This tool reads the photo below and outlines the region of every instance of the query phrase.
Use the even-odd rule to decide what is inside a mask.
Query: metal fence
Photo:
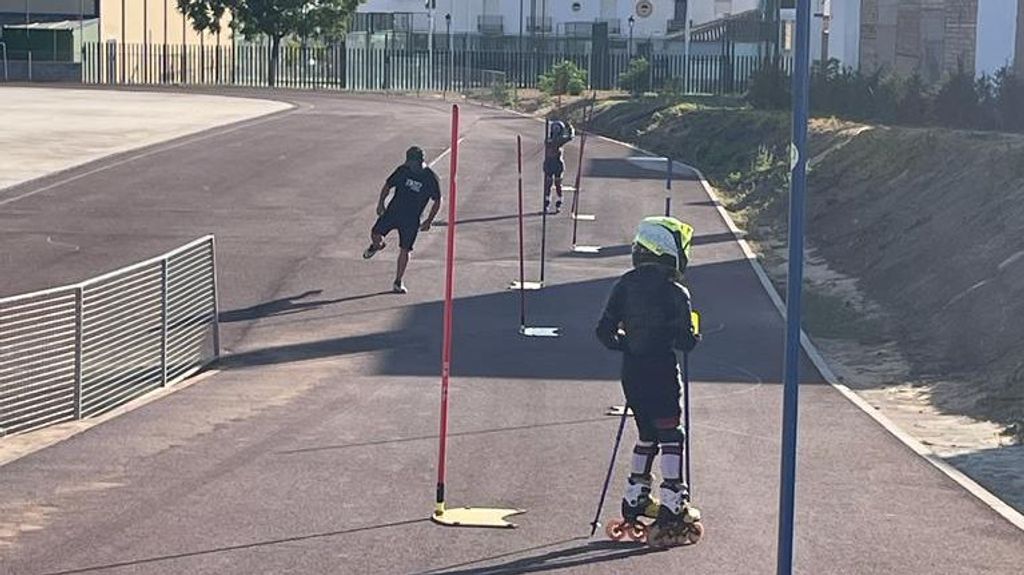
[[[173,385],[196,372],[220,355],[214,237],[206,236],[161,256],[73,285],[0,299],[0,435],[23,432],[64,421],[100,415],[159,387]]]
[[[621,74],[628,69],[631,57],[625,53],[549,52],[463,48],[442,45],[433,51],[386,45],[281,46],[274,73],[276,87],[365,91],[430,92],[466,92],[490,87],[486,84],[498,74],[514,89],[538,88],[539,76],[567,59],[588,74],[588,89],[607,89],[616,87]],[[241,44],[225,46],[123,45],[93,43],[85,45],[83,59],[83,81],[92,84],[145,84],[267,86],[271,75],[271,49],[265,44]],[[737,55],[656,53],[645,56],[650,64],[649,89],[691,93],[730,94],[743,93],[749,86],[750,79],[764,64],[759,56]]]

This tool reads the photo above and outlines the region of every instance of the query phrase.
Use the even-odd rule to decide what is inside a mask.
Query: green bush
[[[506,107],[512,107],[516,104],[518,99],[514,85],[502,78],[491,85],[491,99],[498,105]]]
[[[998,120],[1003,130],[1024,132],[1024,82],[1020,77],[1016,76],[1011,68],[1005,67],[996,73],[994,78],[995,86],[995,99],[993,104],[996,108]]]
[[[940,88],[935,97],[933,109],[933,117],[935,122],[940,125],[956,128],[967,128],[976,127],[976,123],[979,117],[979,96],[973,75],[965,70],[962,62],[956,71]]]
[[[620,88],[629,92],[633,97],[637,97],[650,90],[650,63],[644,58],[637,58],[630,61],[626,71],[620,74],[619,79],[619,84]]]
[[[546,73],[539,76],[539,86],[542,91],[551,96],[568,94],[573,95],[581,95],[586,88],[587,84],[587,75],[585,71],[580,69],[573,61],[565,60],[554,66]]]
[[[955,128],[1024,132],[1024,80],[1016,76],[1010,68],[1003,68],[993,76],[983,76],[977,79],[961,64],[956,72],[934,89],[926,85],[919,74],[904,78],[878,69],[870,74],[842,67],[838,61],[832,60],[823,65],[816,63],[811,76],[811,111],[818,115],[828,115],[850,120],[916,126],[937,125]],[[791,107],[790,78],[782,69],[769,64],[753,75],[746,99],[754,108],[786,110]]]
[[[781,62],[777,61],[766,61],[764,65],[752,75],[749,89],[746,96],[749,103],[754,107],[760,109],[783,109],[789,107],[791,103],[791,82],[788,75],[781,67]]]

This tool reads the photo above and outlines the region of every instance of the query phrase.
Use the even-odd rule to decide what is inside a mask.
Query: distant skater
[[[404,282],[404,276],[418,233],[429,231],[441,206],[441,195],[438,177],[425,163],[423,150],[415,145],[406,150],[406,161],[395,169],[387,179],[381,190],[376,211],[378,218],[371,230],[371,244],[363,253],[363,259],[372,258],[376,253],[385,248],[384,237],[394,230],[398,230],[400,251],[398,256],[396,273],[392,292],[403,294],[408,292]],[[421,222],[421,217],[428,202],[432,202],[431,209],[426,219]],[[392,189],[394,194],[390,201],[385,203]]]
[[[543,167],[544,173],[544,209],[546,213],[550,209],[551,189],[553,184],[557,195],[555,207],[555,213],[560,212],[563,202],[562,178],[565,168],[563,156],[563,147],[574,138],[572,126],[560,120],[555,120],[550,123],[545,142],[545,154]]]

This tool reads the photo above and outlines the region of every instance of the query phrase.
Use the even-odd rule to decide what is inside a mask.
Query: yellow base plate
[[[526,510],[512,509],[467,507],[444,509],[441,513],[434,513],[431,519],[436,523],[447,526],[493,528],[515,528],[516,524],[506,521],[507,517],[524,513]]]

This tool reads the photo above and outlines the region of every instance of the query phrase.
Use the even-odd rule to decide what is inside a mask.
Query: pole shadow
[[[162,562],[244,550],[254,549],[277,545],[318,539],[335,537],[357,533],[428,522],[429,518],[417,518],[334,531],[309,534],[221,547],[136,559],[125,561],[59,571],[49,572],[45,575],[69,575],[94,572],[127,567],[135,567]]]

